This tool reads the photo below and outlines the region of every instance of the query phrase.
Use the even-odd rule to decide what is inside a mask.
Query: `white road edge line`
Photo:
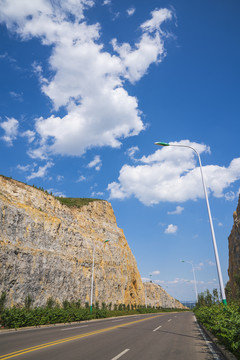
[[[212,346],[211,345],[210,340],[209,342],[201,328],[200,327],[195,316],[194,315],[194,319],[200,332],[208,347],[212,354],[214,359],[216,360],[220,360],[219,356],[217,354],[214,350]]]
[[[154,332],[160,329],[162,326],[160,326],[155,329],[152,331]]]
[[[117,360],[118,359],[130,350],[131,349],[125,349],[124,351],[119,354],[115,357],[110,360]]]
[[[89,325],[83,325],[81,326],[74,327],[63,329],[60,330],[63,331],[64,331],[77,329],[86,327]]]

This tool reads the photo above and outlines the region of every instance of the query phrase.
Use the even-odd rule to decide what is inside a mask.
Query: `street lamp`
[[[181,262],[185,262],[191,264],[192,266],[193,275],[194,279],[194,284],[196,299],[197,302],[198,300],[198,294],[196,282],[195,271],[193,264],[193,262],[189,261],[180,260]]]
[[[182,147],[189,148],[194,151],[197,155],[199,162],[202,181],[205,196],[207,207],[209,219],[211,230],[213,244],[216,262],[219,281],[222,299],[223,304],[225,305],[227,304],[225,292],[222,275],[220,264],[217,247],[216,241],[213,224],[212,219],[209,202],[205,183],[203,175],[202,166],[200,156],[197,150],[194,148],[188,145],[175,144],[171,144],[163,142],[155,142],[155,145],[165,146],[169,146]]]
[[[90,313],[92,313],[92,309],[93,297],[93,286],[94,274],[94,270],[95,254],[95,245],[93,242],[93,253],[92,268],[92,272],[91,285],[91,289],[90,304]],[[111,241],[109,240],[105,240],[104,243]]]

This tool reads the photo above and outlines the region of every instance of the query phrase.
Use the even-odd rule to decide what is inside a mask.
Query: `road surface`
[[[131,316],[107,319],[48,327],[26,329],[15,331],[0,331],[0,360],[12,359],[23,360],[95,360],[186,360],[223,360],[224,358],[219,355],[214,347],[208,339],[204,339],[196,322],[193,312],[184,312],[180,313],[165,313]]]

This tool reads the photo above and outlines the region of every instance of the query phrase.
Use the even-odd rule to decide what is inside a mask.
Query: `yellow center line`
[[[42,344],[24,349],[20,350],[0,356],[0,359],[3,360],[9,359],[15,357],[31,352],[50,347],[67,342],[79,339],[98,334],[105,332],[111,331],[118,328],[138,323],[155,318],[162,316],[163,315],[159,315],[153,317],[153,316],[139,320],[137,320],[127,323],[121,324],[111,327],[105,328],[107,329],[102,329],[87,333],[75,336],[62,339],[47,343]]]

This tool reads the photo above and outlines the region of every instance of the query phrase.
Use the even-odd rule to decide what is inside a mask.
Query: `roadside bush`
[[[101,309],[98,302],[96,302],[92,309],[92,313],[90,313],[90,309],[88,301],[85,303],[85,307],[80,307],[80,301],[72,301],[64,300],[61,307],[52,297],[48,298],[45,306],[32,308],[33,300],[29,294],[25,300],[25,307],[19,307],[5,308],[4,304],[6,300],[6,293],[3,293],[0,298],[0,307],[1,311],[0,322],[0,327],[11,328],[16,328],[30,326],[37,326],[54,324],[59,323],[63,323],[78,322],[84,320],[112,317],[137,314],[154,313],[165,311],[182,311],[177,309],[158,309],[142,306],[135,307],[125,306],[125,304],[114,305],[112,311],[112,302],[108,306],[103,302]]]
[[[6,292],[2,292],[0,299],[0,315],[4,309],[5,304],[6,300]]]
[[[63,323],[85,320],[89,319],[89,313],[87,309],[77,309],[69,308],[65,309],[56,307],[50,309],[46,307],[45,308],[41,307],[36,308],[27,310],[26,308],[18,308],[14,307],[10,309],[5,309],[2,313],[1,321],[3,326],[9,328],[16,328],[30,326],[46,325],[50,324]]]
[[[194,312],[199,322],[204,326],[219,339],[221,343],[225,345],[227,349],[233,353],[240,360],[240,306],[236,304],[232,304],[227,306],[220,304],[216,304],[211,306],[204,306],[196,308]]]

